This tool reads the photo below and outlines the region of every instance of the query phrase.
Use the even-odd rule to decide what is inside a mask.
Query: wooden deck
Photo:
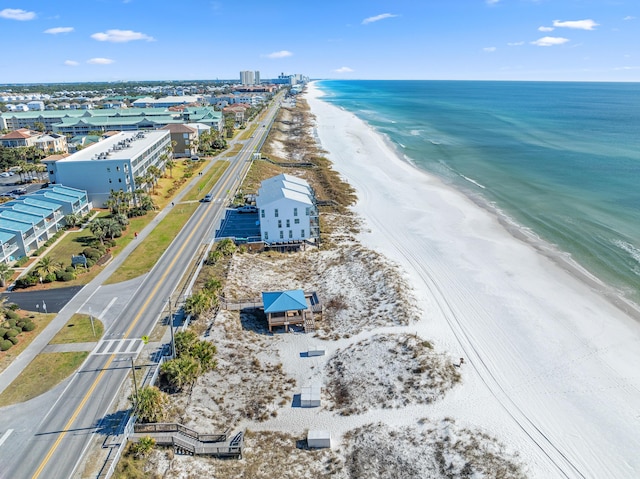
[[[240,432],[229,438],[226,432],[218,434],[203,434],[178,423],[150,423],[146,424],[135,424],[133,433],[129,440],[136,443],[140,438],[149,436],[155,440],[157,445],[173,447],[174,451],[179,454],[202,455],[209,455],[217,457],[229,457],[242,458],[242,453],[244,432]]]

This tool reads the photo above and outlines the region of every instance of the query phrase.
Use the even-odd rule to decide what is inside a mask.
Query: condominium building
[[[240,71],[240,81],[242,85],[260,85],[260,71]]]
[[[65,158],[42,160],[48,167],[49,181],[54,184],[61,184],[75,188],[86,190],[89,200],[98,207],[104,207],[109,199],[112,191],[134,192],[140,185],[136,185],[136,180],[145,175],[150,166],[155,166],[164,170],[164,156],[172,144],[169,130],[155,130],[153,131],[121,132],[81,150]]]
[[[47,187],[0,205],[0,262],[11,264],[18,259],[36,250],[66,224],[64,220],[66,215],[75,214],[86,215],[92,208],[85,191],[80,190],[61,185],[51,185]]]

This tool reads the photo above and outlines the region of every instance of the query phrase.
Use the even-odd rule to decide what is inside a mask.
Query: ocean
[[[505,217],[522,231],[551,245],[551,249],[565,255],[627,299],[640,305],[640,83],[440,81],[319,81],[317,85],[325,94],[323,99],[353,113],[387,137],[406,161],[442,179]]]

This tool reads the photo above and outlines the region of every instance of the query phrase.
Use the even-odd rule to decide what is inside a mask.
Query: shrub
[[[29,320],[27,321],[25,321],[22,326],[23,331],[33,331],[36,327],[35,323],[33,321]]]
[[[27,288],[31,286],[33,286],[38,283],[38,278],[34,276],[29,275],[29,276],[22,277],[17,279],[15,285],[16,283],[16,288]]]
[[[13,344],[10,340],[6,340],[2,339],[4,340],[0,340],[0,351],[6,351],[12,347],[13,345]]]
[[[102,254],[98,248],[86,247],[82,252],[84,256],[88,259],[93,259],[94,261],[98,259],[102,256]]]
[[[15,303],[11,303],[8,307],[9,310],[12,311],[17,311],[15,310],[19,309],[19,305],[18,305]]]
[[[8,328],[0,327],[0,340],[5,339],[5,336],[9,329]]]
[[[49,273],[43,278],[44,282],[49,283],[54,282],[57,280],[56,273]]]
[[[64,272],[70,272],[75,273],[75,267],[71,265],[69,265],[65,268]]]
[[[15,311],[15,310],[10,309],[5,311],[5,317],[6,315],[7,319],[11,319],[16,320],[16,321],[20,319],[20,317]]]
[[[65,272],[61,274],[61,276],[60,280],[64,282],[71,281],[75,279],[76,279],[76,275],[74,272],[70,272],[66,271]]]
[[[29,257],[27,256],[23,256],[16,261],[15,265],[18,266],[22,266],[28,262],[29,261]]]
[[[8,330],[9,331],[5,334],[5,338],[10,339],[17,336],[21,331],[21,330],[16,328],[12,328]]]
[[[19,340],[20,339],[16,336],[13,337],[8,338],[8,340],[14,345],[18,344]]]

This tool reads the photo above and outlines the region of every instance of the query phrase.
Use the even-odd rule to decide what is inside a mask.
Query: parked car
[[[12,194],[18,195],[22,195],[27,193],[27,189],[23,187],[20,187],[15,189],[10,192]]]
[[[0,172],[0,177],[2,177],[6,178],[12,176],[12,173],[8,172],[2,172],[1,174]]]
[[[258,208],[256,206],[250,205],[245,205],[238,208],[237,209],[238,212],[241,213],[254,213],[258,212]]]
[[[211,194],[206,194],[203,199],[202,201],[205,202],[211,202],[213,198],[213,195]]]

